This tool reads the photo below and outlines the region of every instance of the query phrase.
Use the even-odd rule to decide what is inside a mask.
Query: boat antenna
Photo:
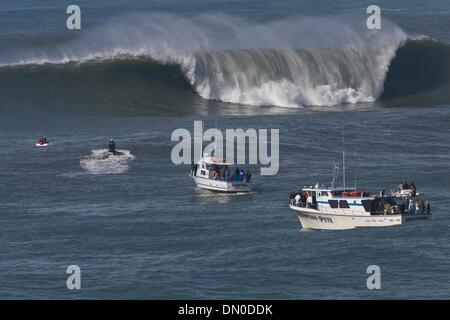
[[[203,120],[201,121],[201,125],[200,142],[201,143],[200,146],[201,146],[200,149],[200,158],[198,159],[202,159],[203,155],[203,137],[204,127]]]
[[[215,137],[214,140],[214,148],[212,156],[216,156],[217,146],[217,137]],[[217,119],[216,117],[215,122],[215,129],[218,130]]]
[[[345,123],[343,126],[342,137],[343,155],[342,154],[343,160],[343,183],[344,191],[346,188],[346,171],[345,154]]]
[[[332,162],[333,166],[332,171],[332,176],[331,187],[334,188],[335,176],[335,161],[333,158],[333,164]]]
[[[332,188],[334,188],[336,176],[336,164],[334,158],[333,160],[332,174],[332,178],[331,185],[332,183]]]
[[[356,192],[357,186],[357,172],[356,161],[354,161],[354,188]],[[354,157],[356,160],[357,153],[355,149],[354,152]]]
[[[334,188],[339,174],[339,162],[336,162],[334,158],[333,160],[332,177],[332,182],[331,180],[332,186],[332,188]]]

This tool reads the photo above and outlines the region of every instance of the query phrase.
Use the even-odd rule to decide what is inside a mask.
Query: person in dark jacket
[[[111,139],[108,145],[108,152],[113,153],[111,154],[116,154],[116,147],[115,143],[113,139]]]

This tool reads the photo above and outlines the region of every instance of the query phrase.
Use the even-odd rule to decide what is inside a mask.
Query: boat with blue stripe
[[[359,227],[379,227],[399,225],[407,221],[429,219],[431,216],[431,209],[429,201],[424,202],[419,194],[402,197],[396,194],[386,195],[382,192],[378,193],[370,193],[366,191],[361,191],[354,188],[332,187],[321,187],[317,186],[304,187],[299,191],[291,194],[290,204],[290,208],[296,212],[302,227],[309,229],[317,229],[340,230],[351,229]]]
[[[429,201],[424,201],[421,194],[417,192],[414,183],[399,185],[396,191],[387,196],[384,191],[373,193],[356,188],[356,177],[354,187],[346,187],[345,162],[345,145],[343,142],[343,162],[342,187],[336,186],[339,167],[333,162],[333,177],[330,186],[305,186],[299,190],[291,193],[289,205],[291,209],[295,211],[303,228],[314,229],[339,230],[351,229],[359,227],[381,227],[399,225],[412,220],[422,220],[431,218],[431,206]]]

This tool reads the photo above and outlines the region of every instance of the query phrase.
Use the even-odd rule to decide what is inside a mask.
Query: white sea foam
[[[382,29],[375,32],[366,30],[364,21],[341,18],[299,17],[261,23],[255,23],[223,15],[205,15],[193,17],[184,17],[167,14],[151,14],[145,16],[123,17],[88,32],[83,32],[79,38],[53,47],[15,52],[6,51],[0,54],[0,65],[82,62],[98,59],[114,59],[146,56],[165,64],[179,64],[187,79],[198,94],[204,98],[251,105],[272,105],[286,107],[296,107],[305,105],[324,106],[346,103],[373,101],[381,95],[386,74],[397,49],[407,38],[406,34],[399,28],[385,20]]]
[[[135,159],[135,155],[134,157],[129,150],[116,150],[120,153],[118,155],[114,155],[108,156],[107,150],[103,149],[91,150],[91,155],[81,158],[80,162],[80,166],[90,174],[119,174],[127,172],[129,169],[129,162]]]

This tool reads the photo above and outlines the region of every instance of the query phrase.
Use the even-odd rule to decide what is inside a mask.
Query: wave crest
[[[249,105],[293,107],[304,106],[328,106],[337,104],[373,101],[383,97],[390,98],[408,91],[398,89],[399,78],[409,83],[408,88],[421,91],[424,86],[415,86],[421,70],[412,77],[406,75],[412,64],[420,62],[422,54],[428,64],[427,70],[435,70],[435,82],[446,81],[449,52],[445,44],[439,43],[432,46],[430,39],[407,40],[406,34],[394,24],[384,20],[383,29],[378,31],[367,31],[364,19],[334,18],[325,17],[305,18],[299,17],[261,23],[254,23],[227,16],[207,15],[187,18],[168,14],[152,14],[144,16],[121,18],[101,27],[82,34],[78,39],[49,47],[26,50],[11,49],[0,52],[0,64],[4,66],[39,64],[47,64],[40,70],[45,70],[47,79],[65,74],[76,77],[76,83],[106,74],[110,77],[103,82],[106,90],[89,93],[95,96],[103,92],[121,90],[126,94],[138,93],[143,99],[154,101],[162,97],[155,90],[166,89],[186,91],[185,80],[197,94],[206,99]],[[0,73],[0,85],[20,78],[1,68]],[[61,63],[70,67],[52,69],[47,66]],[[129,76],[134,73],[140,76],[131,84]],[[24,74],[28,70],[23,66],[15,71]],[[122,101],[129,103],[130,97],[121,97]],[[32,79],[40,79],[35,71]],[[72,71],[81,65],[81,71]],[[122,80],[125,68],[127,78]],[[441,63],[445,66],[438,72]],[[110,97],[109,105],[115,100]],[[182,76],[175,75],[181,71]]]

